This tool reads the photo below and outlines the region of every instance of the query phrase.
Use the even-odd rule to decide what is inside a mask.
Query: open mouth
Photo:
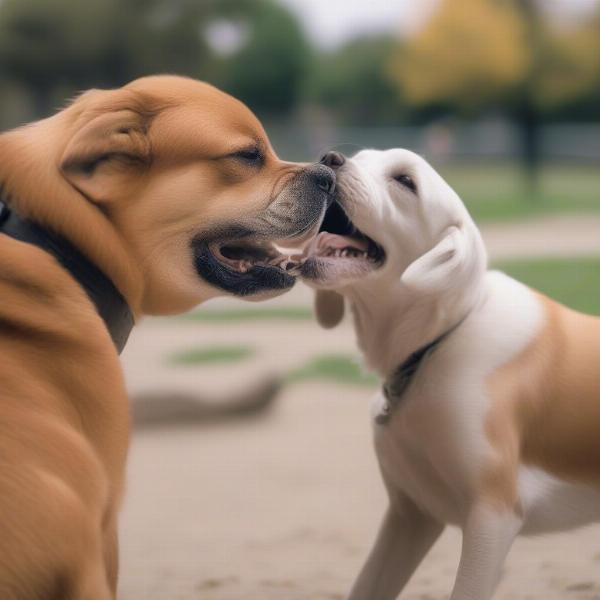
[[[385,254],[381,246],[358,229],[349,218],[341,205],[336,201],[327,210],[321,223],[295,237],[274,241],[244,230],[233,229],[210,241],[199,240],[194,244],[196,269],[206,281],[224,290],[239,296],[249,296],[265,290],[283,290],[293,286],[297,277],[318,282],[326,282],[334,285],[342,280],[355,279],[367,275],[384,264]]]
[[[222,231],[218,237],[211,240],[196,239],[193,243],[196,269],[200,276],[209,283],[225,291],[238,296],[249,296],[262,292],[288,289],[294,285],[303,258],[300,250],[283,251],[280,245],[291,248],[301,248],[318,233],[319,222],[306,231],[298,233],[292,238],[276,241],[250,231],[235,226],[228,231]]]
[[[221,264],[238,273],[246,273],[255,267],[280,269],[285,272],[292,272],[298,265],[302,254],[296,256],[296,260],[289,254],[280,252],[274,243],[260,240],[237,240],[223,243],[215,242],[209,245],[210,251]]]
[[[385,253],[383,248],[376,242],[358,229],[353,223],[340,203],[336,201],[328,209],[317,235],[304,252],[301,268],[301,273],[304,278],[317,280],[322,279],[333,280],[363,276],[382,266],[385,260]]]

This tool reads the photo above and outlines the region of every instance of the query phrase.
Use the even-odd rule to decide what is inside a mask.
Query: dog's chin
[[[319,289],[329,289],[334,290],[349,286],[363,280],[375,271],[377,267],[367,260],[361,259],[340,257],[332,258],[328,257],[312,256],[305,259],[302,265],[301,274],[302,279],[311,287]]]

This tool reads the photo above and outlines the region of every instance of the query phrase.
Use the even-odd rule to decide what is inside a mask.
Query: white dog
[[[345,296],[352,309],[358,341],[369,366],[380,374],[385,384],[374,405],[374,436],[377,455],[390,500],[377,540],[350,594],[351,600],[394,600],[447,523],[460,526],[463,533],[462,554],[451,600],[486,600],[492,596],[505,558],[516,536],[566,529],[600,519],[600,319],[576,313],[499,272],[488,271],[486,253],[480,234],[458,196],[424,159],[406,150],[367,151],[350,160],[331,152],[323,160],[337,170],[338,199],[326,215],[322,231],[308,249],[301,267],[302,276],[317,292],[317,314],[322,325],[334,326],[342,317]]]

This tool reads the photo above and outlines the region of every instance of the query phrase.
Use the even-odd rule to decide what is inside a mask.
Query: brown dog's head
[[[66,217],[27,201],[27,210],[66,233],[122,290],[130,285],[116,271],[139,279],[137,310],[146,313],[171,313],[186,310],[208,298],[222,294],[261,298],[279,293],[293,286],[294,278],[277,265],[281,260],[272,242],[290,246],[315,234],[331,198],[335,176],[327,166],[282,162],[276,156],[259,121],[242,103],[207,84],[170,75],[143,78],[117,90],[90,90],[57,116],[21,130],[33,155],[36,145],[51,145],[44,158],[56,172],[53,196],[60,197]],[[35,180],[12,186],[14,195],[36,196]],[[115,261],[128,261],[127,268],[116,269]],[[38,196],[46,196],[49,190],[38,189]],[[35,178],[34,174],[24,172],[22,178]],[[110,237],[101,233],[111,230]]]

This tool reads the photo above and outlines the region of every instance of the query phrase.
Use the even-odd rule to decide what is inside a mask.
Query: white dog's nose
[[[335,151],[330,151],[321,156],[320,163],[334,169],[338,168],[344,164],[346,159],[342,153]]]

